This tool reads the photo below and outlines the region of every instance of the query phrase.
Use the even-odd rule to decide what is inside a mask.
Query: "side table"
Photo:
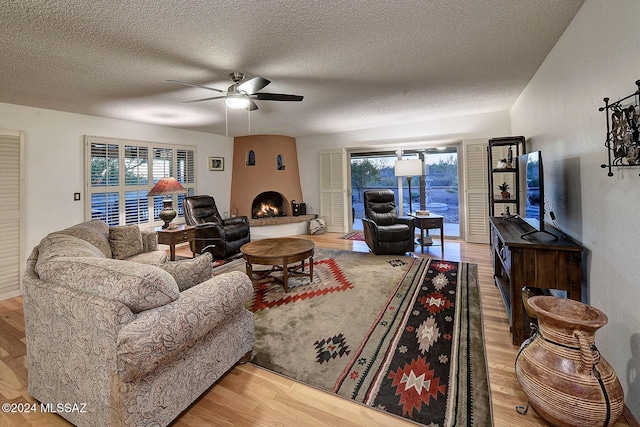
[[[441,249],[442,255],[444,252],[444,235],[443,231],[444,225],[444,216],[436,214],[422,215],[415,214],[410,216],[412,216],[416,219],[415,223],[417,228],[421,229],[421,247],[422,253],[424,253],[425,231],[431,229],[439,228],[440,232]]]
[[[158,243],[168,245],[170,246],[170,260],[175,262],[175,246],[181,243],[190,242],[195,240],[195,227],[182,224],[180,225],[175,225],[174,228],[167,228],[157,227],[155,228],[158,238]]]

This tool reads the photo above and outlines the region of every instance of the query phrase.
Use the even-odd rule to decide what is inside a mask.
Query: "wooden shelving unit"
[[[512,215],[520,213],[518,169],[518,164],[517,157],[525,152],[525,138],[522,136],[510,136],[489,139],[487,148],[489,196],[489,216],[496,216],[508,213]],[[509,186],[510,197],[503,198],[498,186],[505,181]],[[506,167],[498,167],[498,163],[505,158],[507,161]]]

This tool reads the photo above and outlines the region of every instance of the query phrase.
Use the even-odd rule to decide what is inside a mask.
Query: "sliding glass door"
[[[450,238],[457,238],[461,237],[459,179],[458,144],[437,147],[402,149],[393,151],[355,152],[350,153],[353,219],[353,230],[362,230],[361,218],[365,215],[362,195],[365,190],[371,189],[388,188],[394,191],[400,215],[408,215],[419,210],[426,210],[444,216],[445,235]],[[422,160],[423,174],[409,177],[396,176],[395,160]]]
[[[420,177],[413,177],[411,181],[411,191],[412,211],[421,210],[427,210],[432,213],[444,216],[444,234],[450,238],[457,238],[461,237],[460,214],[460,207],[458,145],[452,145],[414,150],[402,150],[403,158],[413,158],[417,157],[423,160],[424,166],[424,175]],[[408,206],[409,198],[407,198],[403,205]],[[437,229],[431,232],[438,233]]]
[[[352,228],[355,230],[363,230],[361,219],[364,215],[363,193],[367,190],[378,189],[391,189],[395,191],[397,201],[398,193],[398,188],[397,179],[394,173],[394,163],[398,156],[396,151],[381,151],[377,152],[370,152],[350,153],[351,173],[352,206],[353,224]]]

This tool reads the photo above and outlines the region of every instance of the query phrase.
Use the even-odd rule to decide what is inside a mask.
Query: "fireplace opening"
[[[272,217],[280,217],[287,216],[287,213],[285,199],[280,193],[273,191],[269,191],[261,193],[255,197],[252,203],[252,219]]]

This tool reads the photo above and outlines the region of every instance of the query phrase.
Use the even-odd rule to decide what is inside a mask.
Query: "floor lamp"
[[[422,160],[418,159],[407,159],[403,160],[395,160],[395,177],[407,177],[408,186],[409,194],[409,206],[410,214],[412,214],[412,207],[411,184],[411,177],[416,176],[421,176],[423,173],[423,167]]]

